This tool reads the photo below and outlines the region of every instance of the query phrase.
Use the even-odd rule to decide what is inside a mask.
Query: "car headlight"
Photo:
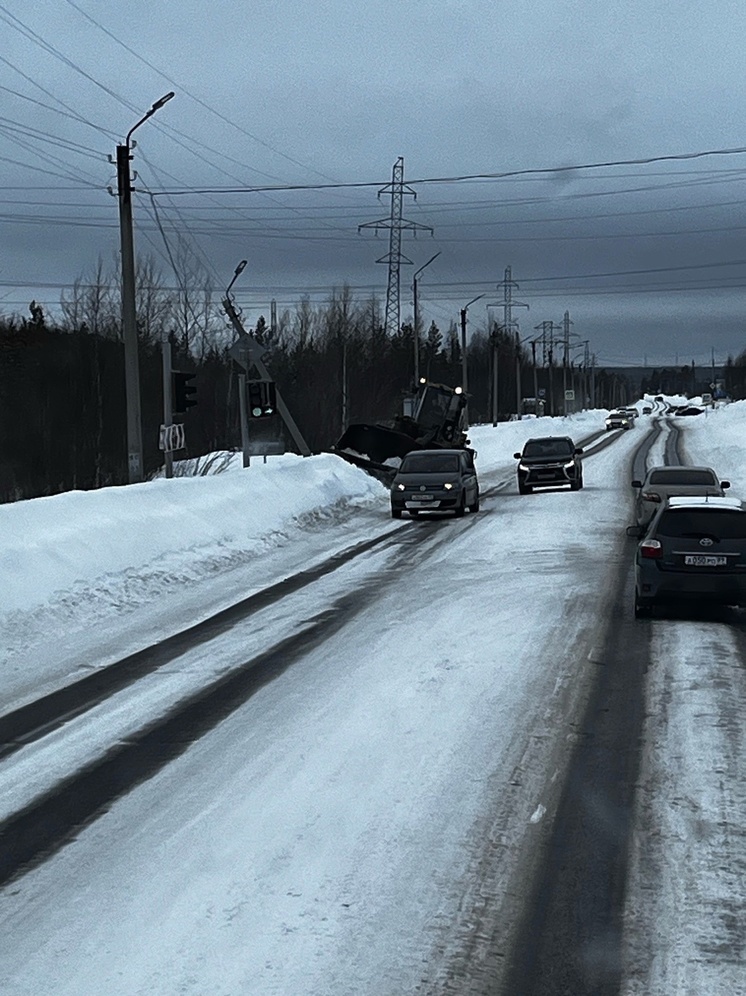
[[[442,486],[447,490],[452,490],[454,486],[452,483],[447,482]]]
[[[397,489],[400,491],[404,491],[405,489],[405,485],[400,483],[397,485]]]
[[[519,463],[518,468],[519,471],[528,472],[529,468],[528,466],[521,463]]]
[[[570,461],[566,463],[565,462],[564,466],[565,470],[570,469],[574,467],[575,465],[574,461]]]

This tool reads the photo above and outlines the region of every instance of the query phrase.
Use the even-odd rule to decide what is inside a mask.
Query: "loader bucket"
[[[341,455],[341,451],[358,455],[375,464],[388,464],[395,468],[406,454],[412,450],[420,448],[415,440],[407,434],[381,425],[352,424],[344,433],[333,449]]]

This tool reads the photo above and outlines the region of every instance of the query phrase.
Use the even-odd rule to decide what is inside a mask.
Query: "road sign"
[[[162,451],[169,452],[185,448],[185,436],[183,424],[175,424],[170,426],[160,425],[159,447]]]
[[[538,391],[539,398],[544,398],[546,395],[546,389],[542,388],[541,387]]]
[[[575,401],[575,390],[565,390],[564,394],[566,401]]]
[[[246,332],[240,334],[236,341],[229,347],[228,352],[231,357],[248,373],[249,367],[254,365],[257,361],[261,361],[266,353],[265,348],[252,336]]]

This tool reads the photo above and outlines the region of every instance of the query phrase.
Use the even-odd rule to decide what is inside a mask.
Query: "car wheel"
[[[477,489],[475,500],[469,507],[469,512],[475,513],[479,511],[480,507],[480,497],[479,492]]]
[[[635,594],[634,611],[635,618],[648,618],[652,616],[653,605],[652,601],[647,599],[641,599]]]
[[[459,505],[455,508],[455,517],[460,518],[464,516],[466,508],[466,496],[463,492],[461,498]]]
[[[397,519],[402,519],[402,510],[397,508],[392,507],[391,512],[392,518]]]
[[[411,518],[415,519],[419,517],[419,511],[415,510],[410,510],[409,514],[410,514]]]
[[[519,481],[518,486],[519,494],[524,495],[532,493],[533,488],[524,484]]]
[[[571,491],[579,491],[583,483],[579,480],[575,480],[570,482],[570,487]]]

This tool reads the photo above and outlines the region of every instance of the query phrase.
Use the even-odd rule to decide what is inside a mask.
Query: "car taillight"
[[[642,494],[643,500],[657,503],[661,503],[661,497],[659,494],[652,492]]]
[[[650,539],[642,542],[640,545],[641,554],[643,558],[649,558],[654,559],[662,557],[662,549],[661,544],[658,540]]]

